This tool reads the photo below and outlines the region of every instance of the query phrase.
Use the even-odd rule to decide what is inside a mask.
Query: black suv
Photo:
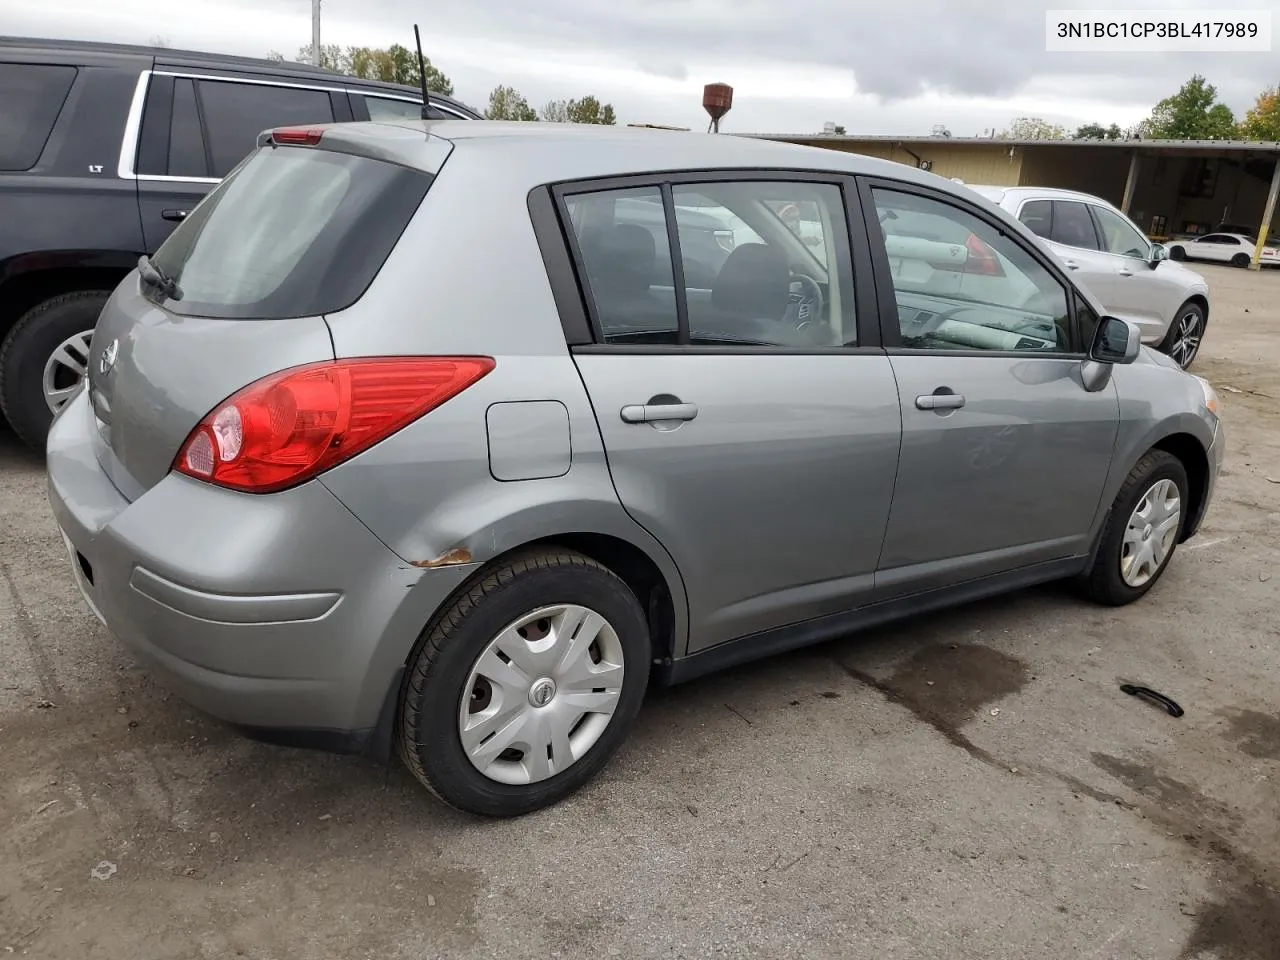
[[[0,408],[16,433],[27,443],[42,448],[54,413],[76,389],[86,369],[90,336],[106,297],[144,253],[153,253],[197,202],[253,148],[259,131],[285,125],[421,116],[421,96],[412,88],[351,78],[306,65],[155,48],[0,37]],[[433,115],[480,120],[478,112],[452,99],[432,94]]]

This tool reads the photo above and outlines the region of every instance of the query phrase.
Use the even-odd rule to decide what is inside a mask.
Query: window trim
[[[572,353],[608,353],[638,355],[678,355],[761,354],[796,355],[831,354],[843,355],[881,353],[880,325],[875,322],[877,300],[867,236],[854,177],[846,172],[785,168],[681,168],[677,169],[559,181],[538,186],[528,194],[528,207],[569,348]],[[761,181],[828,184],[840,189],[852,274],[853,300],[858,342],[856,346],[810,346],[798,347],[757,344],[728,345],[656,344],[612,344],[604,342],[579,251],[565,206],[565,198],[577,194],[645,188],[662,190],[669,240],[673,207],[669,200],[672,187],[692,184]],[[671,246],[673,278],[677,269],[683,274],[678,243]]]
[[[871,220],[876,210],[872,190],[876,188],[911,194],[955,207],[985,222],[1002,236],[1017,245],[1060,283],[1066,296],[1068,315],[1066,327],[1070,341],[1068,350],[1038,351],[967,349],[935,350],[902,346],[898,309],[885,243],[873,244],[871,250],[882,338],[885,352],[892,356],[999,357],[1025,359],[1083,360],[1087,358],[1087,345],[1079,323],[1078,304],[1082,297],[1063,269],[1046,249],[1024,242],[995,211],[984,209],[965,197],[916,183],[881,176],[859,175],[857,179],[865,226],[871,236]]]
[[[195,81],[223,82],[318,91],[329,94],[332,102],[333,94],[344,94],[348,97],[373,95],[385,98],[421,103],[420,99],[392,94],[372,94],[365,88],[347,86],[342,84],[327,85],[269,79],[223,76],[199,72],[165,69],[148,69],[140,71],[126,120],[116,172],[119,179],[146,182],[196,183],[217,184],[222,178],[137,174],[136,169],[142,118],[152,77],[186,78]],[[433,102],[433,106],[460,119],[468,119],[444,105]],[[334,122],[345,122],[336,118],[336,110]]]

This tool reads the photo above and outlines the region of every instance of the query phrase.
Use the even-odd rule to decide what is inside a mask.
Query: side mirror
[[[1167,248],[1161,243],[1153,243],[1148,260],[1148,264],[1151,269],[1155,269],[1161,261],[1168,260],[1168,255]]]
[[[1115,364],[1131,364],[1137,359],[1141,344],[1141,336],[1139,328],[1133,323],[1104,315],[1097,324],[1089,353],[1089,359],[1100,363]]]

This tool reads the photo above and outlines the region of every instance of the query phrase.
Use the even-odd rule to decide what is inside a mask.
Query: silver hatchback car
[[[1203,521],[1225,447],[1212,388],[1141,344],[1135,326],[1107,316],[1021,224],[944,179],[886,161],[724,136],[550,125],[403,121],[273,131],[112,294],[93,336],[89,384],[58,415],[48,441],[49,493],[79,587],[101,621],[190,703],[260,738],[384,757],[394,751],[445,802],[482,815],[513,816],[554,803],[594,775],[625,739],[650,682],[670,683],[919,612],[1053,579],[1075,577],[1098,602],[1121,605],[1144,595]],[[685,206],[745,224],[714,277],[689,283],[680,254]],[[802,237],[778,212],[793,204],[811,211]],[[641,204],[661,212],[666,231],[644,228]]]

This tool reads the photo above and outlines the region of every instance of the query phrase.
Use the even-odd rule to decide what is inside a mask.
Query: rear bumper
[[[399,674],[418,636],[433,613],[474,568],[468,565],[426,571],[403,563],[318,482],[266,496],[237,494],[173,473],[131,503],[119,493],[95,459],[92,442],[91,412],[82,393],[53,424],[47,448],[49,499],[68,549],[71,571],[93,613],[167,685],[195,707],[265,738],[356,752],[368,751],[394,700]]]

